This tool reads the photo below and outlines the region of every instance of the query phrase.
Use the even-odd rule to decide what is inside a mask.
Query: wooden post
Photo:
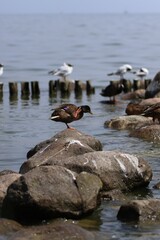
[[[29,96],[30,94],[29,82],[21,82],[21,95],[24,96]]]
[[[82,95],[82,82],[80,80],[76,80],[75,83],[75,87],[74,92],[75,90],[75,96],[77,97],[81,97]]]
[[[50,80],[49,83],[49,96],[55,96],[57,92],[57,87],[56,86],[57,82],[52,80]]]
[[[132,84],[130,80],[124,79],[123,78],[122,83],[124,87],[123,91],[124,93],[131,92],[132,88]]]
[[[9,90],[10,96],[14,95],[18,95],[18,83],[16,82],[9,82]]]
[[[86,83],[86,89],[87,95],[94,94],[95,94],[95,88],[91,86],[91,84],[90,80],[87,80]]]
[[[134,80],[133,83],[133,87],[134,91],[140,89],[145,89],[145,84],[144,80]]]
[[[145,79],[145,90],[151,82],[153,80],[149,79]]]
[[[4,83],[0,82],[0,101],[4,100],[3,99],[3,84]]]
[[[32,81],[31,83],[31,87],[32,97],[39,97],[40,93],[39,82],[37,81]]]

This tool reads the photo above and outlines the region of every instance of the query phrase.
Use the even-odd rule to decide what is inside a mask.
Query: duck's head
[[[84,113],[88,113],[93,114],[89,106],[88,105],[84,105],[79,107]]]

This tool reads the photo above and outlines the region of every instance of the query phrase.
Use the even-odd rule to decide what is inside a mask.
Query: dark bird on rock
[[[57,122],[62,122],[66,124],[67,128],[72,129],[68,124],[74,121],[76,121],[82,118],[84,114],[84,113],[88,113],[92,114],[90,107],[88,105],[78,106],[77,106],[73,104],[62,104],[58,108],[52,109],[55,111],[52,114],[50,119]]]
[[[148,117],[152,117],[154,123],[157,118],[159,123],[160,123],[160,102],[159,102],[155,104],[154,104],[146,109],[142,114],[144,116]]]
[[[115,103],[116,101],[116,100],[115,96],[119,94],[123,91],[124,87],[123,84],[119,83],[115,84],[116,83],[112,83],[106,87],[104,90],[103,88],[100,94],[101,95],[104,97],[109,97],[110,99],[110,103]]]

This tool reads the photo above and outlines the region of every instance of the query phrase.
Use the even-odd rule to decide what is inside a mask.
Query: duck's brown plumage
[[[159,102],[155,104],[154,104],[146,109],[143,113],[142,115],[148,117],[152,117],[154,123],[157,118],[160,124],[160,102]]]
[[[74,121],[76,121],[82,118],[84,114],[88,112],[88,113],[92,114],[90,107],[87,105],[81,106],[77,106],[73,104],[63,104],[56,108],[55,108],[51,116],[51,120],[58,122],[62,122],[66,124],[68,129],[69,128],[70,128],[68,124]]]

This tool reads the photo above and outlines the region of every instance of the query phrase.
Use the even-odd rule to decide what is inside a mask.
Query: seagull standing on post
[[[73,69],[73,65],[66,63],[65,62],[62,66],[56,69],[49,72],[49,74],[50,74],[61,77],[66,81],[66,77],[72,73]]]
[[[118,68],[116,72],[109,73],[108,76],[116,75],[120,76],[120,80],[123,80],[124,79],[124,75],[128,72],[130,72],[132,70],[132,66],[128,64],[126,64],[122,65],[122,66]]]
[[[138,78],[139,76],[142,81],[149,73],[149,70],[146,68],[141,68],[137,71],[131,72],[134,73]]]

